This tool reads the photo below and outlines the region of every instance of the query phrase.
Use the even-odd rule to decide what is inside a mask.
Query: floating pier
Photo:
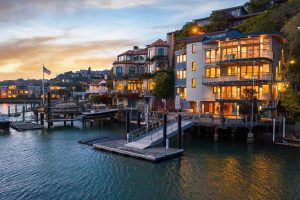
[[[12,123],[11,126],[14,129],[18,131],[22,131],[33,130],[43,129],[44,127],[43,125],[37,124],[30,122],[14,122],[16,123]]]
[[[146,149],[137,149],[129,147],[126,147],[127,141],[123,139],[121,140],[116,140],[104,142],[96,143],[92,145],[95,149],[107,151],[118,154],[131,157],[153,162],[158,162],[169,159],[181,156],[183,153],[183,149],[168,148],[168,149],[164,147],[154,147]]]

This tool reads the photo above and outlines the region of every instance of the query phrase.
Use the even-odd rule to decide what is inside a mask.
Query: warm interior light
[[[290,63],[291,64],[295,64],[297,62],[295,60],[291,60]]]

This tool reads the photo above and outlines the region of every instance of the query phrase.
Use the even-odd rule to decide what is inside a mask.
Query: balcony
[[[239,74],[231,76],[222,76],[214,78],[208,78],[204,76],[202,78],[202,84],[205,85],[209,86],[216,85],[234,85],[239,84],[252,83],[253,81],[252,77],[251,75],[240,73],[242,74]],[[270,73],[261,73],[257,74],[254,74],[254,83],[267,83],[271,81],[272,81],[272,74]]]
[[[100,94],[108,92],[108,89],[95,89],[93,90],[86,90],[86,93],[93,94]]]
[[[219,65],[230,63],[250,63],[254,61],[272,61],[273,59],[273,51],[269,50],[255,50],[251,51],[247,50],[249,51],[239,51],[228,54],[221,54],[219,51],[216,55],[215,62]],[[211,63],[215,60],[211,59]]]
[[[215,96],[216,101],[225,102],[237,102],[242,100],[244,96],[244,94],[241,94],[240,90],[235,92],[231,92],[225,93],[224,92],[216,93]],[[266,101],[270,99],[269,93],[262,93],[255,95],[257,99],[257,100],[262,101]]]

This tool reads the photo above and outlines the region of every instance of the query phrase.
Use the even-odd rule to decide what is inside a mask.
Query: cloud
[[[44,64],[53,71],[52,77],[60,73],[67,71],[76,70],[90,66],[98,69],[110,68],[116,56],[113,52],[127,49],[130,46],[134,45],[136,42],[129,40],[111,40],[95,41],[83,42],[79,44],[63,45],[57,44],[54,42],[64,36],[50,36],[48,37],[37,37],[29,39],[18,39],[0,46],[0,80],[18,78],[39,78],[42,64]]]

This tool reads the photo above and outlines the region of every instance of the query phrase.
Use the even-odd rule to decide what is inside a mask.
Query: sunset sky
[[[143,46],[159,38],[165,39],[166,33],[181,28],[184,23],[194,19],[208,16],[212,10],[242,5],[247,1],[244,0],[0,0],[0,80],[23,78],[33,78],[38,79],[42,77],[41,67],[44,63],[53,73],[49,78],[66,71],[73,71],[91,66],[93,70],[110,69],[116,56],[123,51],[128,49],[135,45]]]

